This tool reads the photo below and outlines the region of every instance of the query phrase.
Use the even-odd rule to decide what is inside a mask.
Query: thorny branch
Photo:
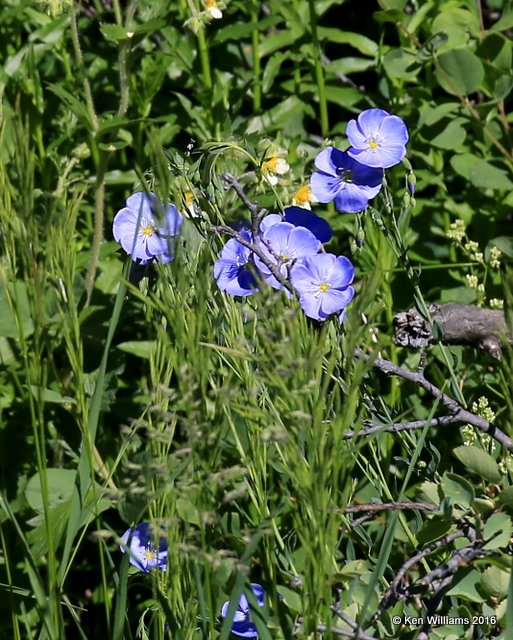
[[[513,441],[493,423],[485,419],[470,412],[432,383],[425,378],[423,370],[413,372],[403,368],[385,359],[368,355],[357,349],[355,352],[356,357],[362,358],[387,375],[396,376],[412,382],[424,390],[430,395],[440,401],[440,404],[447,409],[454,422],[469,424],[473,426],[489,436],[501,444],[508,451],[513,452]]]

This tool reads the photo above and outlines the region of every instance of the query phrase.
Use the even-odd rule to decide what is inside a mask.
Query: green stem
[[[321,127],[321,133],[323,137],[327,137],[329,132],[328,110],[327,105],[325,86],[324,72],[322,63],[320,46],[318,38],[317,25],[317,16],[315,8],[315,0],[309,0],[309,4],[312,44],[313,46],[313,54],[315,66],[315,76],[318,92]]]
[[[70,16],[71,30],[71,35],[73,47],[82,78],[85,95],[87,109],[93,134],[96,135],[99,127],[99,123],[92,94],[91,86],[87,77],[79,39],[76,15],[75,4],[73,1],[71,8]]]
[[[205,36],[204,30],[202,27],[197,34],[199,51],[201,63],[203,80],[204,86],[211,91],[212,87],[212,79],[209,56],[208,47]]]
[[[260,2],[254,2],[251,11],[252,23],[254,27],[252,33],[252,47],[253,69],[253,107],[255,111],[259,111],[261,108],[262,88],[261,79],[261,65],[259,49],[259,41],[258,18]]]
[[[107,167],[107,156],[105,152],[100,152],[100,160],[96,177],[94,224],[94,230],[90,256],[85,280],[86,298],[86,306],[89,304],[93,289],[97,265],[99,260],[100,248],[103,237],[104,211],[104,206],[105,186],[104,179]]]

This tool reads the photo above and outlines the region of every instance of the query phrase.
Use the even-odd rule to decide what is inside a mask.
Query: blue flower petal
[[[301,226],[306,228],[313,233],[318,240],[322,243],[326,243],[330,241],[333,235],[332,230],[328,222],[311,211],[310,210],[295,206],[293,206],[284,208],[284,220],[296,226]]]

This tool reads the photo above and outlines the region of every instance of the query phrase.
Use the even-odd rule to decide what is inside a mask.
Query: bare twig
[[[381,432],[387,432],[394,433],[407,430],[413,430],[425,428],[427,426],[434,427],[443,426],[451,424],[466,424],[466,421],[462,421],[458,416],[450,415],[438,417],[429,420],[420,420],[394,423],[390,425],[374,425],[363,428],[357,431],[346,431],[343,436],[346,439],[357,437],[366,437]]]
[[[430,510],[435,510],[439,507],[432,503],[408,502],[390,502],[386,503],[372,503],[368,504],[352,505],[344,509],[345,513],[375,512],[379,511],[396,509],[401,510],[409,509]]]
[[[431,503],[409,502],[391,502],[387,503],[373,503],[369,504],[353,505],[345,508],[344,511],[346,514],[351,513],[363,513],[364,515],[352,521],[351,526],[355,527],[372,517],[374,513],[386,510],[401,510],[416,509],[426,511],[435,511],[438,509],[438,505]]]
[[[409,558],[402,566],[395,576],[389,587],[385,592],[374,616],[373,619],[377,620],[383,611],[391,607],[398,601],[407,597],[407,589],[400,589],[400,585],[409,569],[410,569],[424,558],[458,538],[466,536],[465,532],[461,530],[457,530],[436,541],[421,551]]]
[[[268,258],[256,243],[247,241],[240,233],[226,225],[216,225],[210,227],[210,230],[215,231],[229,235],[237,240],[241,244],[252,251],[265,265],[271,272],[274,277],[291,293],[295,296],[295,291],[292,285],[281,273],[279,267]]]
[[[417,640],[428,640],[433,618],[442,599],[452,582],[453,576],[447,576],[440,584],[436,592],[426,605],[426,615],[424,618],[425,621],[420,632],[417,636]]]
[[[385,374],[397,376],[412,382],[423,389],[433,397],[439,400],[442,406],[446,408],[457,422],[467,423],[473,426],[489,436],[501,444],[508,451],[513,452],[513,441],[493,423],[468,411],[455,400],[443,392],[432,383],[425,378],[423,371],[412,372],[402,368],[395,364],[382,358],[375,358],[358,349],[355,351],[355,355],[370,363]]]
[[[253,219],[253,216],[257,216],[260,211],[260,209],[257,203],[251,201],[247,196],[241,184],[237,178],[231,174],[221,174],[220,178],[231,188],[234,190],[239,198],[243,203],[251,214]]]

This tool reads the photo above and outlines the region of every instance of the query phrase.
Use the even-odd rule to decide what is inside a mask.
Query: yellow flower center
[[[217,7],[217,0],[204,0],[204,5],[207,10],[210,9]]]
[[[378,142],[373,138],[371,138],[368,143],[370,149],[377,149],[379,146]]]
[[[156,556],[156,552],[150,549],[146,549],[144,553],[144,557],[149,561],[155,560]]]
[[[311,190],[308,185],[304,185],[299,188],[294,196],[294,200],[299,206],[306,203],[310,202]]]
[[[279,260],[283,263],[290,261],[290,256],[286,254],[283,254],[279,256]]]
[[[330,289],[330,285],[328,283],[324,282],[319,285],[319,290],[324,293]]]
[[[149,225],[148,226],[142,227],[141,231],[144,236],[152,236],[155,230],[153,226]]]
[[[194,194],[190,191],[186,191],[184,194],[184,200],[187,207],[188,207],[193,203],[194,199]]]
[[[279,159],[277,156],[272,156],[264,162],[263,161],[262,170],[264,173],[268,173],[269,171],[276,172],[278,167]]]

